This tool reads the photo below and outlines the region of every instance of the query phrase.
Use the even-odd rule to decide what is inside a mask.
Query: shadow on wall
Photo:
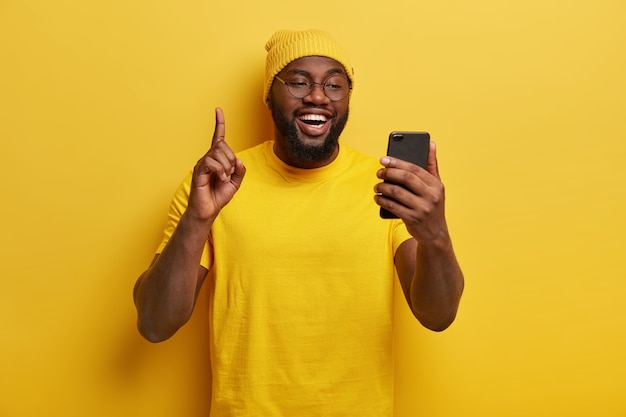
[[[209,414],[211,398],[211,379],[208,287],[205,285],[200,294],[193,314],[189,322],[167,341],[155,344],[148,342],[141,337],[135,326],[124,326],[129,330],[120,337],[117,350],[110,353],[105,368],[111,383],[121,395],[134,397],[132,404],[146,404],[145,410],[152,408],[157,410],[177,404],[180,415],[195,417],[205,417]],[[124,415],[129,410],[111,410]],[[144,400],[137,401],[137,397]]]

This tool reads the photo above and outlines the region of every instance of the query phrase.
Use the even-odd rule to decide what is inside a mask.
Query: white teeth
[[[307,121],[313,121],[326,122],[326,117],[322,115],[311,114],[308,114],[300,116],[300,120]]]

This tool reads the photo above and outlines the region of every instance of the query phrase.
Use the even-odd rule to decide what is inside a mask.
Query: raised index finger
[[[212,140],[212,146],[221,141],[225,141],[225,119],[221,108],[217,107],[215,110],[215,125],[214,132]]]

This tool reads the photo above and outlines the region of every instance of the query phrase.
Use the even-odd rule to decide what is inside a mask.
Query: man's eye
[[[330,78],[332,79],[327,80],[325,84],[325,88],[327,88],[331,90],[339,91],[347,87],[347,83],[343,80],[335,78]]]
[[[307,81],[303,80],[293,80],[289,82],[289,85],[295,88],[299,89],[303,89],[308,88],[309,84]]]

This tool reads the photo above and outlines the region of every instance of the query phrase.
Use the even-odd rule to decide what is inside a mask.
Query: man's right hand
[[[215,128],[210,149],[197,163],[194,169],[187,211],[188,215],[193,216],[196,220],[212,222],[217,216],[222,208],[230,201],[241,185],[246,171],[242,161],[238,159],[232,150],[225,141],[225,119],[221,108],[216,108],[215,114],[216,118]]]

